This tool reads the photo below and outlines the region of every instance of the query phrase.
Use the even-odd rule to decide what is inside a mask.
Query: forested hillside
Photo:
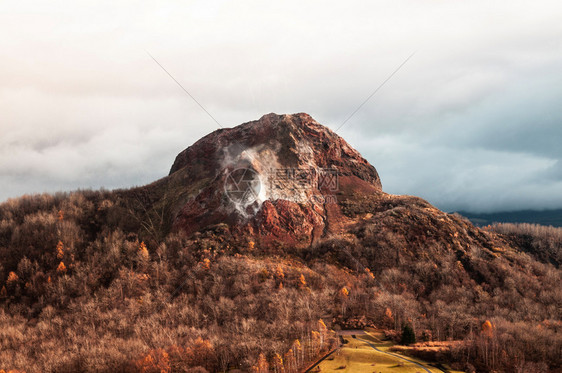
[[[339,343],[335,329],[374,327],[385,330],[387,336],[403,343],[449,341],[446,348],[433,351],[431,359],[470,372],[534,372],[559,371],[562,367],[562,272],[559,268],[560,232],[549,228],[499,226],[480,230],[459,215],[444,213],[420,198],[385,194],[376,169],[344,140],[305,113],[289,115],[267,114],[258,120],[210,133],[179,154],[168,176],[143,187],[113,191],[82,191],[66,194],[25,196],[0,204],[0,369],[33,372],[176,372],[298,372]]]
[[[532,372],[561,368],[561,273],[554,266],[541,263],[514,249],[468,249],[465,257],[446,248],[443,226],[427,230],[427,240],[415,242],[408,234],[416,225],[402,232],[398,224],[418,210],[405,209],[411,202],[381,209],[360,222],[350,234],[333,238],[308,248],[281,247],[262,250],[256,242],[235,238],[226,225],[218,225],[188,238],[169,233],[161,242],[154,241],[149,230],[131,215],[143,213],[129,204],[130,192],[85,192],[67,194],[27,196],[0,205],[1,314],[0,368],[31,372],[122,371],[226,371],[234,368],[264,372],[266,365],[277,371],[293,372],[334,344],[332,331],[336,324],[357,327],[373,325],[399,331],[405,323],[412,325],[419,340],[463,340],[462,344],[439,358],[466,369]],[[347,205],[347,214],[363,214],[357,206]],[[487,319],[493,328],[481,331]]]

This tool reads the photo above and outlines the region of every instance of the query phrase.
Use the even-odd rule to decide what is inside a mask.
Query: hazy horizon
[[[148,57],[147,50],[226,128],[270,114],[306,112],[319,122],[335,130],[413,51],[417,54],[337,132],[377,168],[386,193],[419,195],[442,209],[481,212],[562,208],[562,68],[562,5],[552,0],[534,4],[529,1],[478,1],[463,3],[424,1],[373,2],[361,1],[330,5],[320,1],[268,4],[256,1],[167,3],[120,1],[51,2],[47,4],[11,0],[0,3],[0,57],[0,131],[0,201],[28,193],[67,191],[83,188],[124,188],[146,184],[167,175],[177,153],[219,127]]]

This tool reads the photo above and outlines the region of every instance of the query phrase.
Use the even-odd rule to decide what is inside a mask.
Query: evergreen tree
[[[416,339],[414,331],[410,325],[406,324],[403,328],[402,336],[401,340],[401,344],[405,345],[409,345],[415,343],[416,343]]]

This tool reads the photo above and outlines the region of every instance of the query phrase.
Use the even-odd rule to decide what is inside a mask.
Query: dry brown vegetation
[[[524,223],[517,224],[509,223],[498,223],[484,228],[497,233],[506,235],[518,247],[528,252],[539,260],[552,264],[559,268],[562,263],[562,228],[558,227],[546,226]]]
[[[0,369],[16,369],[28,372],[220,372],[235,369],[257,372],[294,372],[334,345],[335,339],[330,330],[336,323],[358,327],[374,325],[398,332],[406,322],[412,326],[419,341],[460,340],[437,358],[455,363],[459,368],[480,371],[554,371],[562,367],[562,274],[553,264],[542,263],[517,250],[496,251],[470,247],[463,256],[447,247],[428,230],[424,241],[391,226],[407,212],[396,207],[376,222],[366,220],[347,236],[337,237],[306,249],[283,247],[268,251],[260,249],[259,242],[230,235],[229,227],[220,224],[188,238],[167,232],[155,213],[148,225],[142,203],[132,203],[127,192],[82,192],[67,194],[27,196],[0,204]]]

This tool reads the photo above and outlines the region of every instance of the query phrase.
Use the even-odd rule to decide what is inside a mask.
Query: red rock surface
[[[327,235],[342,232],[351,220],[341,212],[339,201],[353,196],[382,193],[380,178],[375,168],[344,140],[332,131],[318,123],[307,114],[300,113],[292,115],[268,114],[256,121],[245,123],[230,129],[220,129],[204,137],[178,155],[171,169],[169,178],[184,179],[185,188],[191,190],[197,184],[199,189],[191,194],[182,204],[173,218],[172,229],[189,235],[207,226],[222,223],[230,224],[231,230],[255,235],[261,245],[270,245],[278,242],[295,245],[307,245]],[[229,173],[238,168],[249,168],[260,174],[261,186],[259,198],[252,203],[236,204],[225,190]],[[285,177],[287,173],[307,176],[318,171],[337,178],[338,185],[324,186],[313,183],[300,184],[296,177]]]

